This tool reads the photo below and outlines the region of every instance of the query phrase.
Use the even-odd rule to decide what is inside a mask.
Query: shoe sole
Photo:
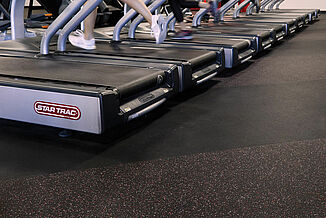
[[[72,45],[76,47],[81,48],[87,50],[95,50],[96,49],[96,45],[92,46],[86,46],[72,42],[68,37],[68,40],[71,44]]]
[[[70,42],[73,46],[83,49],[88,50],[95,50],[96,48],[96,46],[87,47],[80,45],[74,43],[74,44]]]

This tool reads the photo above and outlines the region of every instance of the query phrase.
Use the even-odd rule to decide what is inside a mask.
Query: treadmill
[[[177,66],[162,64],[155,67],[151,65],[136,66],[120,60],[116,62],[109,60],[110,64],[93,62],[65,60],[55,56],[51,58],[40,58],[36,59],[33,53],[9,51],[2,50],[0,57],[0,98],[2,102],[0,109],[0,118],[26,122],[91,133],[100,134],[111,128],[136,118],[158,107],[176,92],[177,74]]]
[[[246,39],[251,41],[255,45],[254,48],[257,53],[264,50],[269,48],[277,40],[276,33],[274,29],[263,29],[253,28],[245,30],[243,27],[223,28],[217,27],[217,24],[211,23],[205,26],[206,28],[199,27],[195,25],[195,21],[198,16],[196,13],[193,20],[193,28],[197,27],[194,32],[203,36],[208,36],[216,38],[241,39]],[[169,32],[175,32],[175,24],[176,20],[173,13],[169,13],[166,19],[169,27]],[[132,33],[129,37],[134,38],[135,36],[136,28],[133,28]],[[208,9],[203,9],[206,10]],[[200,13],[202,12],[197,12]]]
[[[311,22],[318,19],[318,18],[320,14],[320,9],[281,9],[279,8],[280,6],[285,0],[269,0],[268,4],[266,4],[266,8],[269,3],[268,10],[266,10],[270,13],[275,13],[279,14],[286,13],[307,13],[309,16],[309,21]],[[262,12],[264,12],[265,11],[263,7]],[[272,9],[275,7],[277,9]]]
[[[255,37],[257,46],[256,51],[257,53],[261,51],[265,50],[271,47],[276,41],[280,40],[280,38],[285,36],[285,32],[281,30],[282,28],[281,24],[278,29],[276,28],[260,28],[252,26],[243,27],[242,25],[227,26],[219,25],[218,23],[212,22],[202,25],[200,25],[200,21],[204,14],[206,14],[208,10],[206,9],[200,9],[196,14],[193,20],[192,25],[195,29],[196,33],[204,35],[223,37],[236,38],[250,38]]]
[[[216,74],[217,62],[217,52],[202,51],[196,50],[197,54],[187,61],[181,61],[190,58],[190,54],[181,60],[174,57],[166,57],[167,53],[160,53],[159,49],[152,57],[149,53],[141,57],[126,57],[81,53],[58,52],[50,51],[50,41],[60,27],[65,25],[61,34],[75,22],[75,27],[102,1],[98,0],[87,4],[80,10],[86,0],[72,2],[49,27],[42,38],[23,38],[24,34],[19,38],[19,28],[14,31],[16,40],[0,42],[0,98],[4,103],[0,107],[0,117],[2,118],[92,133],[100,134],[109,129],[132,120],[147,113],[161,105],[171,97],[180,91],[180,75],[185,75],[192,80],[195,75],[199,77],[198,83],[206,81],[207,77]],[[20,24],[23,26],[23,7],[25,1],[13,0],[11,9],[17,12],[17,18],[21,17]],[[67,22],[78,10],[79,12],[67,23]],[[152,61],[156,58],[162,62]],[[174,53],[177,51],[172,49],[170,53]],[[64,43],[60,41],[58,45]]]
[[[281,41],[285,36],[289,34],[288,30],[288,26],[286,24],[278,23],[257,23],[236,22],[240,20],[235,20],[232,22],[226,22],[222,20],[219,19],[219,14],[218,12],[214,18],[214,22],[216,26],[220,29],[226,30],[230,29],[237,28],[237,29],[245,32],[248,29],[267,30],[271,30],[275,32],[276,36],[276,41]],[[206,26],[210,24],[207,24],[201,22],[201,21],[203,17],[209,11],[206,9],[200,9],[196,14],[194,17],[193,21],[192,26],[198,28],[202,26]],[[249,3],[250,3],[254,0],[246,0],[238,6],[234,12],[233,18],[237,18],[240,11],[243,8]],[[219,10],[221,14],[221,12],[230,10],[233,6],[232,4],[224,4]]]
[[[87,3],[91,6],[82,8],[80,13],[76,14],[76,16],[71,19],[61,31],[58,39],[57,50],[60,52],[65,52],[67,47],[70,53],[79,54],[87,54],[107,56],[114,56],[133,59],[141,56],[145,60],[151,63],[166,61],[177,65],[180,72],[179,78],[182,79],[180,83],[182,87],[179,91],[183,91],[194,86],[202,83],[208,80],[224,69],[224,50],[220,47],[213,50],[200,49],[184,48],[180,46],[170,46],[168,47],[155,44],[141,43],[127,43],[116,40],[97,40],[97,49],[92,51],[86,51],[82,49],[71,46],[70,44],[66,45],[66,43],[69,33],[74,30],[77,26],[85,17],[83,11],[90,12],[88,11],[96,8],[97,4],[101,0],[97,0],[93,3]],[[130,14],[138,14],[133,10],[129,10]],[[50,48],[55,49],[55,46],[51,46],[48,42]],[[191,71],[183,72],[186,69]],[[43,50],[43,54],[48,52]]]
[[[135,46],[129,46],[119,42],[110,43],[103,41],[98,41],[97,44],[98,50],[86,51],[68,44],[69,53],[80,54],[98,55],[105,56],[116,56],[122,58],[130,58],[136,61],[139,57],[151,63],[162,63],[162,61],[174,64],[178,66],[180,76],[179,77],[183,79],[181,84],[182,88],[179,90],[181,91],[204,82],[208,80],[224,69],[224,52],[222,48],[217,49],[213,51],[201,50],[184,49],[180,47],[172,47],[168,49],[164,49],[160,47],[146,46],[139,44]],[[50,49],[56,50],[59,52],[66,52],[66,43],[69,33],[76,28],[79,23],[84,19],[86,14],[97,6],[100,0],[97,0],[89,4],[90,6],[83,9],[70,20],[61,31],[59,36],[57,45],[49,44],[49,37],[44,41],[47,41]],[[45,45],[41,49],[41,54],[47,54],[46,47]],[[56,29],[51,30],[51,36],[58,30]]]
[[[196,34],[193,40],[185,41],[167,39],[160,45],[156,45],[152,37],[142,31],[136,31],[136,29],[143,19],[139,14],[131,23],[128,31],[122,31],[122,28],[134,17],[135,13],[132,9],[117,23],[114,29],[110,28],[105,28],[97,29],[98,36],[97,39],[106,41],[108,43],[120,42],[120,46],[128,46],[133,48],[137,45],[141,45],[146,48],[155,46],[156,47],[168,49],[175,47],[193,50],[200,50],[215,51],[223,48],[225,55],[225,68],[231,68],[237,66],[237,65],[247,61],[252,58],[256,51],[256,43],[254,38],[241,39],[237,39],[225,37],[215,37],[198,35]],[[152,13],[163,4],[166,0],[157,0],[148,7]],[[110,55],[114,53],[114,51],[110,51]]]
[[[282,13],[278,14],[266,12],[265,10],[265,6],[267,6],[270,0],[266,0],[262,2],[260,9],[260,10],[255,11],[258,13],[251,13],[249,14],[254,17],[258,16],[256,17],[266,18],[264,17],[271,18],[287,18],[296,19],[298,28],[302,28],[304,25],[309,23],[310,21],[309,17],[310,19],[309,13],[292,13],[294,12],[288,13]],[[259,12],[263,12],[264,13],[259,13]],[[256,2],[258,1],[256,0],[255,0]],[[265,3],[266,2],[268,3]]]
[[[239,0],[230,0],[224,5],[225,7],[220,9],[218,12],[218,20],[223,22],[232,23],[234,22],[241,23],[261,24],[268,24],[266,25],[275,24],[285,24],[286,26],[286,30],[287,34],[291,34],[295,32],[298,28],[298,23],[301,23],[301,20],[295,17],[288,17],[290,18],[282,17],[284,18],[276,17],[265,16],[245,17],[241,16],[240,19],[235,19],[231,16],[224,17],[227,11],[227,10],[224,9],[227,8],[232,7],[239,2]]]
[[[217,22],[219,21],[215,19],[213,23],[202,23],[201,21],[203,17],[208,11],[207,9],[200,9],[195,15],[193,19],[192,26],[200,31],[203,29],[206,31],[206,27],[209,32],[210,25],[211,26],[216,26],[212,29],[220,30],[224,32],[233,31],[235,30],[243,34],[248,34],[246,30],[265,31],[271,31],[272,34],[273,32],[274,43],[281,40],[287,35],[287,31],[286,26],[285,24],[275,24],[269,25],[260,23],[254,24],[239,22],[234,22],[230,23],[224,22]],[[244,4],[240,4],[237,9],[240,13],[241,8],[245,6]],[[229,8],[225,8],[228,6],[224,6],[220,9],[227,10],[231,9]]]

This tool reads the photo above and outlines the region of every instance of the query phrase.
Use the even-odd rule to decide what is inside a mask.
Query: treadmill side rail
[[[120,106],[120,110],[122,117],[123,115],[124,122],[127,122],[144,115],[148,113],[158,107],[166,101],[170,96],[172,92],[172,88],[159,88],[150,92],[140,96]]]

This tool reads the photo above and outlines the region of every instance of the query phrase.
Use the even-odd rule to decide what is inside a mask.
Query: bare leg
[[[74,46],[89,50],[97,49],[96,48],[94,36],[94,28],[97,15],[97,9],[94,9],[84,20],[84,27],[85,25],[84,34],[82,31],[78,30],[72,34],[69,35],[68,39],[70,43]]]
[[[145,18],[147,22],[151,25],[152,23],[152,15],[151,13],[145,4],[140,0],[120,0],[127,4],[132,8],[135,10]]]
[[[140,0],[121,0],[125,3],[128,4],[128,5],[139,13],[143,15],[143,16],[150,25],[152,24],[152,15],[151,13],[145,4]],[[97,15],[97,10],[94,10],[90,15],[85,18],[84,22],[85,26],[84,33],[84,37],[87,41],[95,37],[94,36],[93,32]]]
[[[84,21],[85,28],[84,31],[84,38],[87,40],[93,39],[94,37],[94,31],[93,33],[94,28],[97,15],[97,9],[95,9],[92,13],[87,16]]]
[[[162,43],[164,40],[166,36],[166,30],[162,28],[162,18],[163,20],[165,19],[160,16],[153,16],[147,7],[143,2],[142,0],[122,0],[123,2],[127,4],[136,11],[144,17],[145,19],[150,25],[157,43]],[[83,38],[86,40],[93,40],[95,43],[94,38],[94,28],[97,14],[97,10],[94,10],[89,16],[85,18],[84,22],[85,26]],[[81,46],[76,43],[72,42],[75,41],[72,35],[69,39],[69,40],[73,45],[81,47]]]
[[[143,16],[146,21],[150,24],[152,31],[156,40],[156,44],[157,42],[158,44],[163,42],[166,36],[166,29],[162,26],[164,19],[161,15],[152,15],[148,8],[147,7],[142,0],[120,0],[127,4],[136,11]]]

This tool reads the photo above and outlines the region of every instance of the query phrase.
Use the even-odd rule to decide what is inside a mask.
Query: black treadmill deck
[[[162,63],[167,64],[180,66],[183,75],[181,81],[183,85],[179,88],[183,91],[183,87],[187,88],[196,85],[197,81],[209,76],[224,68],[224,57],[223,48],[216,51],[198,50],[193,50],[177,48],[172,48],[168,49],[157,47],[135,45],[135,46],[119,43],[110,43],[106,41],[97,41],[97,49],[89,51],[74,47],[69,44],[67,44],[68,51],[63,54],[58,53],[57,57],[64,61],[87,62],[101,64],[110,64],[114,58],[116,62],[122,62],[127,61],[129,66],[155,68]],[[27,38],[0,44],[0,50],[6,51],[10,50],[13,51],[18,50],[37,54],[39,50],[38,46],[39,46],[41,38]],[[53,43],[49,46],[51,51],[56,51],[56,44]],[[200,71],[197,76],[193,75],[199,71]],[[183,67],[185,65],[190,65],[187,68]],[[116,66],[122,63],[115,63]]]
[[[100,86],[115,88],[130,82],[133,81],[139,80],[151,74],[155,74],[161,70],[153,68],[145,68],[125,66],[105,65],[101,64],[87,63],[74,62],[51,59],[47,59],[11,57],[0,57],[0,75],[5,76],[16,77],[46,81],[69,83],[95,87]]]

